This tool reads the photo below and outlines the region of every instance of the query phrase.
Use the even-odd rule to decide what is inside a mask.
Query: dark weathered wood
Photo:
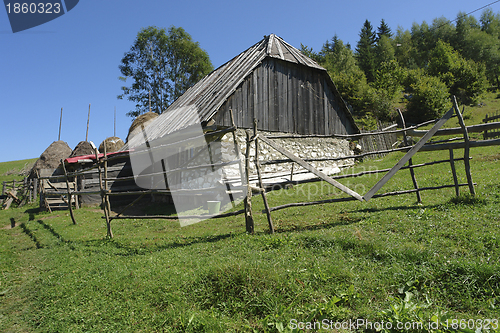
[[[69,182],[65,165],[64,160],[61,160],[61,164],[63,168],[67,190],[68,202],[67,201],[69,209],[71,218],[74,224],[76,225],[77,223],[74,216],[72,206],[72,195]]]
[[[282,147],[281,147],[274,142],[261,135],[261,140],[279,152],[292,160],[300,165],[307,170],[326,181],[337,188],[363,202],[363,198],[359,194],[340,183],[331,178],[322,172],[313,167],[302,159],[296,156]]]
[[[411,157],[421,149],[424,145],[435,133],[453,114],[454,110],[452,107],[419,141],[416,145],[412,147],[398,163],[371,189],[365,194],[363,198],[367,201],[397,173],[408,161]]]
[[[258,183],[260,188],[263,188],[259,158],[259,140],[257,137],[257,119],[254,119],[254,127],[255,147],[255,156],[254,160],[257,171],[258,179]],[[261,194],[265,208],[268,222],[269,230],[269,231],[272,235],[274,232],[274,227],[272,219],[269,208],[269,205],[267,200],[266,193],[265,191],[260,191]]]
[[[251,203],[252,191],[250,185],[249,177],[250,173],[250,150],[251,144],[250,137],[250,133],[247,129],[246,134],[246,141],[245,164],[245,179],[247,186],[247,194],[244,201],[245,213],[246,231],[251,234],[255,233],[254,232],[254,222]]]
[[[450,160],[450,164],[452,172],[452,174],[455,186],[455,190],[456,196],[459,196],[460,193],[459,192],[458,180],[455,165],[455,161],[454,156],[453,149],[449,149]]]
[[[408,162],[408,164],[410,168],[410,173],[414,187],[416,190],[417,202],[420,203],[422,202],[420,191],[418,191],[418,185],[415,174],[414,169],[410,167],[414,164],[413,163],[411,157]],[[404,117],[400,109],[397,109],[399,115],[402,122],[402,126],[404,130],[406,126],[406,125]],[[408,142],[406,132],[403,132],[404,143],[406,147],[407,146],[409,145]]]
[[[464,162],[467,180],[469,185],[470,194],[474,195],[476,194],[474,186],[472,179],[470,164],[469,158],[470,154],[470,142],[468,132],[466,127],[461,113],[458,106],[455,95],[452,98],[453,105],[458,118],[459,123],[462,129],[465,143],[464,154]]]

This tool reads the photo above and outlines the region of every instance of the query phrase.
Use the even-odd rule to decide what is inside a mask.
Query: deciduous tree
[[[168,32],[164,29],[151,26],[139,31],[130,51],[126,52],[119,66],[122,75],[119,79],[125,82],[130,79],[132,83],[128,86],[123,86],[119,99],[125,98],[136,103],[136,108],[126,114],[135,117],[149,110],[149,101],[151,101],[151,109],[160,115],[170,104],[204,76],[213,70],[208,54],[200,47],[198,42],[194,42],[189,34],[183,28],[169,27]]]

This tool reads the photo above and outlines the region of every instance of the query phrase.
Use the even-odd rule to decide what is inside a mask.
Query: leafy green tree
[[[486,8],[482,13],[480,18],[480,22],[481,30],[495,37],[499,38],[500,36],[500,14],[495,14],[491,8]]]
[[[412,57],[419,68],[423,68],[427,66],[429,55],[430,50],[434,47],[435,43],[432,32],[429,27],[425,21],[420,25],[416,24],[418,23],[413,23],[411,30],[412,42],[413,47],[412,50]]]
[[[131,78],[131,86],[122,86],[122,94],[117,97],[121,99],[126,98],[136,103],[136,108],[126,114],[135,117],[149,110],[149,100],[150,98],[152,111],[160,114],[190,87],[213,70],[208,54],[200,47],[198,42],[194,42],[189,34],[182,28],[170,27],[167,34],[166,29],[150,26],[139,31],[130,51],[126,52],[119,66],[122,75],[119,79],[124,82]]]
[[[396,34],[394,37],[395,49],[395,57],[400,66],[404,68],[411,69],[415,69],[418,67],[415,60],[412,56],[417,52],[415,52],[410,31],[406,30],[401,27],[398,27]]]
[[[412,71],[414,72],[408,75],[408,80],[411,80],[409,88],[411,95],[411,97],[407,105],[407,112],[408,120],[418,122],[440,118],[449,108],[451,104],[450,103],[449,94],[447,90],[446,84],[441,81],[438,77],[422,75],[420,71]]]
[[[442,41],[438,41],[435,48],[431,52],[427,73],[433,76],[439,77],[447,86],[450,94],[457,96],[460,102],[467,104],[472,104],[486,91],[486,78],[484,65],[463,57],[448,44]]]
[[[370,22],[367,19],[364,23],[359,35],[360,38],[357,44],[356,51],[356,57],[358,64],[361,69],[365,74],[369,83],[374,80],[375,64],[375,55],[376,35]]]

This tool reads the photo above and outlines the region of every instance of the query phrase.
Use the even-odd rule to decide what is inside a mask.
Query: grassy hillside
[[[76,210],[77,225],[72,224],[68,212],[40,213],[35,205],[0,212],[0,305],[0,331],[17,332],[286,332],[320,322],[319,331],[344,331],[340,324],[359,321],[359,330],[373,331],[381,321],[396,326],[398,321],[414,327],[407,332],[421,332],[438,321],[441,331],[453,331],[461,326],[498,328],[500,300],[500,193],[499,168],[500,148],[496,146],[471,150],[473,179],[477,184],[477,197],[468,196],[466,187],[461,188],[461,197],[455,197],[453,189],[423,192],[423,204],[417,204],[415,194],[373,199],[366,203],[350,202],[287,209],[272,213],[277,233],[268,236],[266,214],[256,214],[256,235],[246,235],[243,216],[205,221],[182,229],[175,221],[153,220],[123,220],[113,222],[114,240],[107,239],[101,211],[96,207]],[[271,206],[292,202],[319,200],[344,196],[326,183],[313,183],[270,193],[268,198]],[[421,187],[453,183],[449,164],[440,164],[416,170],[417,179]],[[359,164],[348,172],[391,167],[402,157],[402,153]],[[385,192],[413,188],[409,172],[405,170],[399,172],[381,191]],[[341,181],[362,194],[382,177],[372,175]],[[448,152],[418,153],[413,163],[423,163],[448,158]],[[463,163],[456,163],[460,182],[466,182]],[[254,213],[264,209],[260,197],[254,197]],[[481,119],[472,107],[470,120]]]

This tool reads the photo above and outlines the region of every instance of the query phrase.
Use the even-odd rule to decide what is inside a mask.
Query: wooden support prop
[[[257,137],[257,120],[255,117],[253,123],[254,137],[256,137],[255,142],[255,156],[254,160],[257,171],[259,186],[261,188],[263,188],[259,158],[259,140]],[[272,235],[275,232],[274,227],[266,195],[266,191],[260,191],[261,194],[265,208],[269,227],[269,231]]]
[[[6,185],[7,187],[5,180],[3,183],[2,192],[2,196],[6,194]]]
[[[410,168],[410,173],[414,187],[416,190],[417,202],[420,203],[422,202],[420,191],[418,189],[418,185],[415,174],[414,169],[410,167],[414,164],[411,157],[408,162],[408,164]],[[398,112],[401,120],[403,129],[405,129],[406,125],[404,117],[400,109],[397,109]],[[403,132],[403,137],[405,146],[408,146],[408,142],[406,132]]]
[[[61,135],[62,121],[63,109],[61,106],[60,121],[59,130],[58,141],[60,141]]]
[[[420,150],[424,145],[434,134],[446,121],[450,119],[454,112],[452,107],[426,134],[419,140],[417,144],[412,147],[405,155],[383,178],[379,180],[375,186],[366,193],[363,198],[367,201],[371,199],[377,191],[385,185],[409,160],[412,156]]]
[[[111,228],[111,221],[108,217],[112,214],[111,213],[110,201],[108,193],[108,182],[104,180],[104,189],[105,193],[104,197],[105,201],[105,208],[107,211],[107,217],[108,215],[107,224],[107,235],[109,238],[113,238],[113,234]],[[108,167],[107,154],[106,143],[104,146],[104,178],[108,179]]]
[[[68,200],[68,205],[70,213],[70,214],[73,224],[77,224],[73,213],[72,204],[72,195],[70,186],[66,169],[65,165],[64,160],[61,159],[61,163],[63,168],[67,190]]]
[[[465,143],[464,154],[464,162],[467,180],[468,184],[469,184],[469,188],[471,195],[475,196],[476,193],[472,179],[471,172],[469,157],[470,155],[470,142],[468,132],[466,127],[461,113],[458,106],[455,95],[452,98],[453,106],[457,115],[459,123],[462,129]]]
[[[364,201],[363,197],[354,191],[348,188],[315,168],[306,162],[302,159],[296,156],[264,136],[260,135],[261,140],[279,152],[295,162],[307,170],[344,192],[352,196],[360,201]]]
[[[91,104],[89,103],[88,117],[87,122],[86,137],[85,141],[88,141],[88,136],[89,126],[90,112]]]
[[[247,187],[247,194],[244,201],[245,213],[246,232],[253,234],[254,232],[254,223],[252,210],[251,203],[252,191],[249,178],[250,172],[250,143],[251,145],[250,137],[250,133],[247,129],[246,134],[246,141],[245,164],[245,180]]]
[[[459,187],[457,175],[455,165],[455,161],[454,156],[453,149],[450,148],[449,150],[450,158],[450,164],[452,172],[454,182],[455,186],[455,190],[456,196],[459,196],[460,192]]]

